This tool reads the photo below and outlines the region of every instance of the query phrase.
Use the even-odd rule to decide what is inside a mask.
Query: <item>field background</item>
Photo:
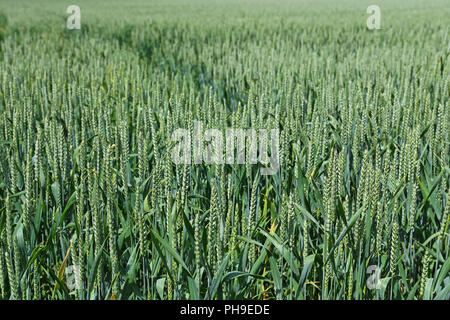
[[[448,1],[332,1],[328,0],[306,1],[205,1],[49,1],[1,0],[0,7],[0,299],[450,299],[449,174],[449,143],[450,7]],[[274,176],[260,176],[260,165],[175,165],[170,161],[171,135],[176,128],[192,129],[193,120],[202,120],[206,128],[281,129],[280,171]],[[66,30],[66,8],[73,4],[81,7],[81,30]],[[367,6],[374,4],[381,7],[381,30],[366,30]],[[379,266],[380,282],[375,290],[367,286],[369,265]]]

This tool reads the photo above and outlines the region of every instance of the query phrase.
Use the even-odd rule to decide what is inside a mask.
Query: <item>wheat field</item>
[[[0,299],[48,300],[53,299],[150,299],[175,300],[186,299],[401,300],[450,299],[450,186],[449,25],[450,8],[447,1],[377,1],[381,11],[381,30],[368,30],[366,25],[368,1],[294,0],[92,1],[45,1],[2,0],[0,4]],[[171,155],[174,145],[173,132],[180,128],[192,133],[196,122],[204,125],[201,130],[216,129],[225,134],[227,128],[279,130],[279,146],[277,171],[270,175],[260,174],[266,165],[259,163],[174,163]],[[81,8],[81,30],[68,30],[66,8],[74,3]]]

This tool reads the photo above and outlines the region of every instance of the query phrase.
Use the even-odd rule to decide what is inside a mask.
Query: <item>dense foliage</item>
[[[1,1],[0,31],[0,298],[7,299],[450,299],[449,173],[450,142],[448,6],[445,1],[417,1],[381,2],[382,30],[366,30],[367,4],[356,1],[164,1],[77,1],[82,13],[81,30],[65,29],[67,2],[47,1]],[[176,165],[171,161],[172,132],[179,127],[191,130],[195,120],[202,121],[204,128],[280,129],[280,166],[276,175],[260,175],[261,165],[217,164]],[[380,280],[375,289],[367,286],[369,265],[379,266]]]

